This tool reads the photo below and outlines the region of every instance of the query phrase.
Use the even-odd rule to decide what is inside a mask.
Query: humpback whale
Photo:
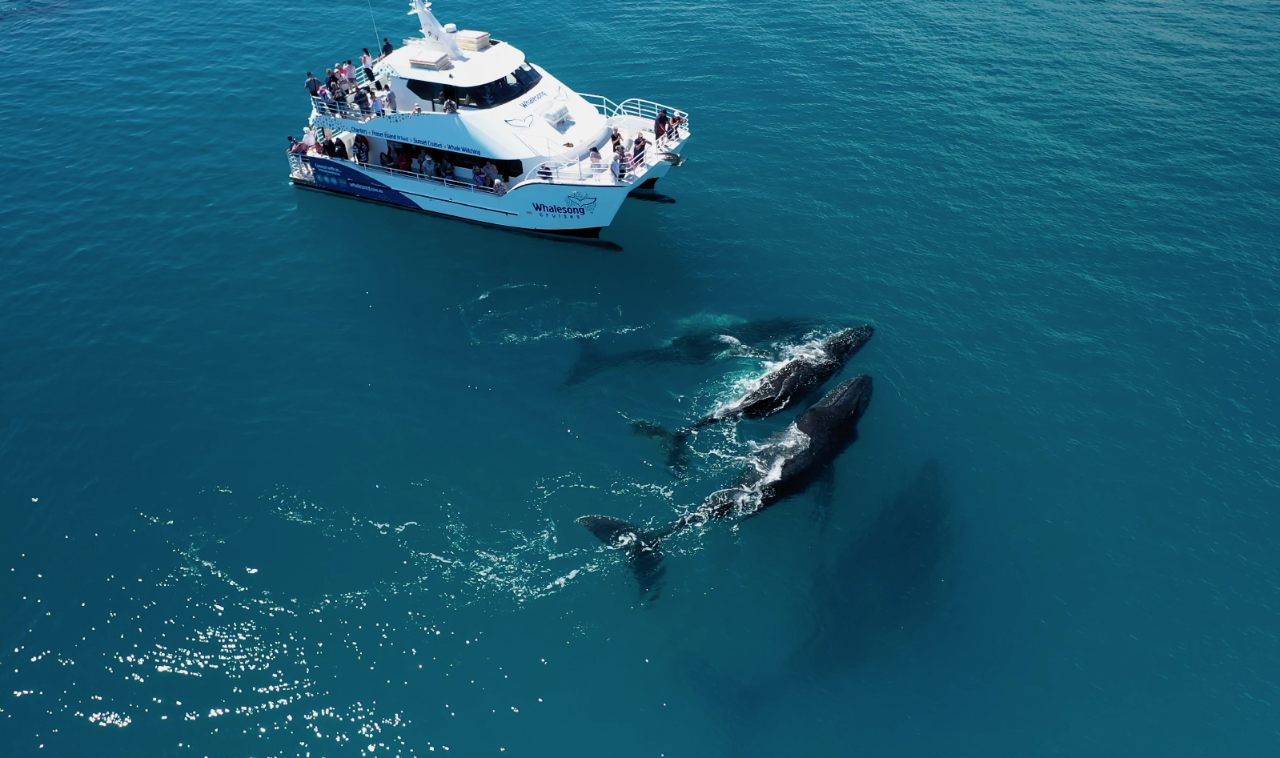
[[[772,357],[770,352],[760,349],[759,345],[777,339],[799,335],[817,326],[815,321],[798,319],[773,319],[737,324],[677,337],[661,347],[605,354],[597,349],[594,339],[581,340],[582,352],[566,380],[565,385],[576,384],[605,371],[632,365],[663,363],[699,364],[723,357],[741,356]]]
[[[841,371],[846,363],[873,335],[874,329],[868,325],[844,330],[828,338],[801,346],[794,356],[773,367],[761,377],[757,386],[731,401],[720,406],[688,427],[673,431],[657,423],[634,419],[629,423],[636,432],[659,441],[668,452],[667,464],[677,471],[683,471],[687,466],[687,443],[689,435],[699,429],[726,420],[767,418],[808,397],[812,392]]]
[[[792,424],[763,443],[734,484],[711,494],[698,506],[664,527],[646,530],[618,519],[600,515],[583,516],[576,520],[609,546],[625,550],[643,596],[656,596],[663,572],[661,543],[666,538],[688,527],[700,525],[712,519],[749,517],[792,495],[802,493],[856,438],[856,428],[871,399],[872,381],[870,376],[862,375],[838,385]]]

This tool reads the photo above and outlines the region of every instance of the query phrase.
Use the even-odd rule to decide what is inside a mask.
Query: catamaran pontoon
[[[687,112],[646,100],[629,99],[619,104],[601,96],[578,94],[538,66],[527,62],[521,51],[482,32],[458,31],[453,23],[441,26],[424,0],[411,0],[411,14],[418,15],[422,37],[411,39],[373,64],[369,73],[360,68],[352,100],[336,101],[324,90],[312,98],[311,131],[305,145],[290,151],[291,180],[297,185],[490,224],[549,233],[594,237],[611,222],[629,192],[650,188],[675,165],[690,134]],[[642,134],[644,147],[636,151],[634,136]],[[325,155],[326,140],[339,156]],[[615,129],[624,137],[619,145],[612,139]]]

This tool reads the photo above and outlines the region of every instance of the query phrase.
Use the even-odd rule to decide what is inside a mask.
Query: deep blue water
[[[692,158],[661,186],[676,204],[628,203],[606,235],[622,252],[538,239],[304,192],[287,184],[283,145],[305,119],[304,75],[375,42],[366,3],[0,0],[2,174],[0,230],[0,754],[8,756],[391,756],[456,755],[609,756],[940,755],[1275,755],[1280,745],[1280,435],[1276,388],[1280,281],[1280,13],[1274,3],[1025,1],[808,3],[440,2],[441,20],[494,32],[582,92],[654,98],[693,112]],[[676,481],[627,417],[677,424],[708,411],[761,368],[750,360],[633,367],[564,386],[585,334],[609,351],[650,346],[707,326],[783,316],[817,318],[830,328],[872,322],[878,333],[844,373],[869,372],[878,387],[858,440],[838,462],[829,522],[810,493],[739,524],[719,524],[672,542],[662,598],[643,607],[626,566],[571,520],[595,512],[657,523],[727,482],[750,444],[790,422],[790,414],[698,435],[695,475]],[[400,2],[374,2],[379,34],[398,40],[414,30]]]

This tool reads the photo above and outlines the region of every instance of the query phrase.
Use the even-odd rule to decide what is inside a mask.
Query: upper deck
[[[525,61],[524,52],[502,41],[494,41],[484,50],[462,51],[455,57],[443,43],[424,37],[404,40],[404,45],[379,61],[374,68],[375,75],[387,74],[400,78],[463,87],[477,87],[500,80],[519,68]],[[430,58],[431,53],[450,53],[447,67],[440,69],[429,68],[415,62]]]

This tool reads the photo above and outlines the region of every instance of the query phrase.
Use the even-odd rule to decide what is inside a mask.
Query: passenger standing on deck
[[[312,72],[307,72],[307,78],[304,85],[312,97],[316,97],[318,91],[322,85],[322,82],[313,75]]]
[[[322,102],[322,112],[332,115],[335,109],[335,102],[327,87],[321,86],[318,91],[318,96]]]
[[[375,116],[381,117],[384,112],[383,98],[376,93],[371,93],[371,105],[374,112]]]
[[[343,71],[348,83],[354,88],[357,83],[357,75],[356,70],[351,60],[348,60],[344,65]]]
[[[615,182],[620,182],[625,175],[625,171],[622,166],[622,160],[620,151],[615,148],[612,159],[610,170]]]
[[[362,67],[364,68],[367,80],[373,81],[374,77],[372,68],[373,60],[367,48],[363,48],[361,57]]]
[[[599,175],[605,170],[602,161],[602,156],[600,152],[596,147],[591,147],[589,158],[591,166],[591,171],[592,175]]]
[[[633,146],[633,159],[634,163],[643,165],[647,143],[642,133],[637,133]]]
[[[388,89],[385,96],[388,111],[393,113],[397,111],[394,90]]]
[[[654,133],[656,142],[661,142],[668,129],[670,121],[668,113],[666,109],[662,109],[659,113],[655,121]]]
[[[386,57],[392,53],[394,49],[392,45],[387,38],[384,38],[384,43],[381,49],[382,57]]]

